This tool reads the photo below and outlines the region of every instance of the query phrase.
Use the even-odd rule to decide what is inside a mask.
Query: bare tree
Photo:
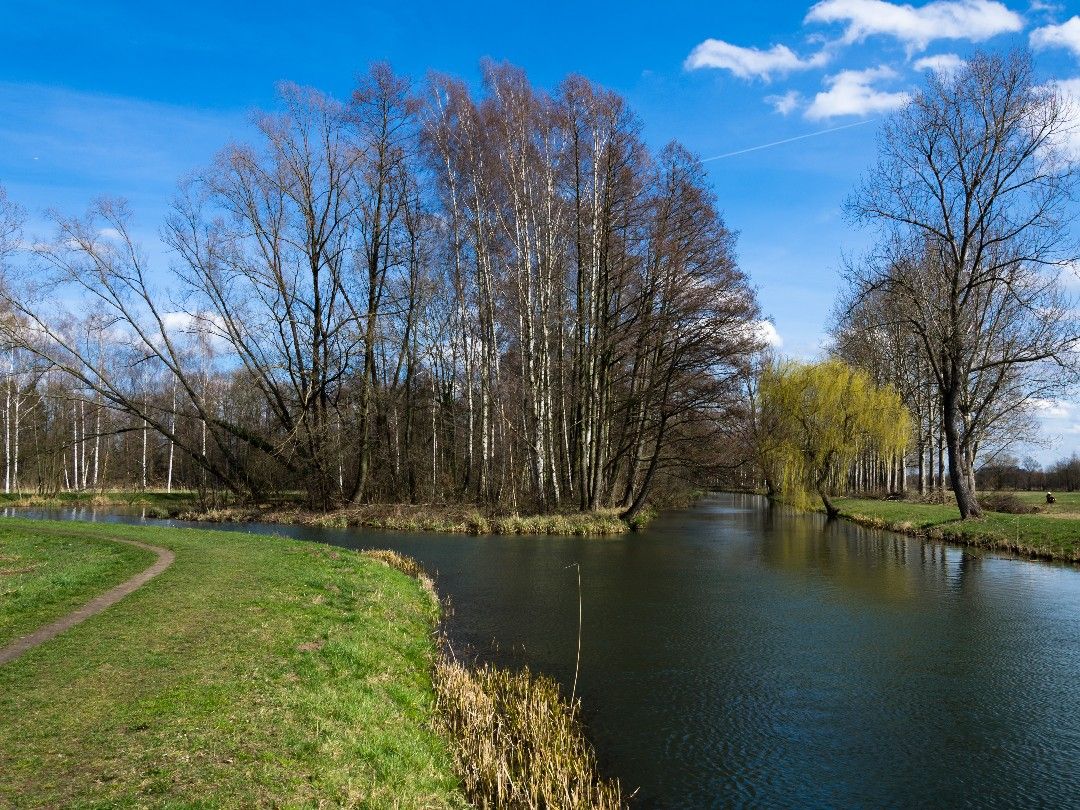
[[[3,299],[15,316],[3,329],[12,346],[50,373],[27,389],[27,402],[43,403],[31,423],[40,486],[195,484],[203,494],[213,482],[251,500],[300,488],[315,509],[370,500],[469,499],[500,509],[619,506],[632,519],[657,488],[718,470],[716,447],[730,446],[750,356],[758,347],[754,293],[734,260],[733,242],[698,160],[676,144],[651,155],[623,98],[580,77],[570,77],[552,94],[532,85],[519,68],[487,62],[480,94],[452,79],[432,77],[421,101],[387,65],[374,65],[345,103],[308,88],[284,85],[277,113],[257,116],[255,142],[230,146],[206,169],[184,183],[163,234],[174,255],[169,273],[151,266],[133,235],[132,217],[123,202],[100,200],[82,217],[54,215],[55,233],[32,250],[34,260],[6,273]]]
[[[980,436],[1006,396],[1017,400],[1071,382],[1078,331],[1070,300],[1059,281],[1059,271],[1076,257],[1065,227],[1074,169],[1061,144],[1070,126],[1071,111],[1055,90],[1035,83],[1029,56],[1019,52],[1004,56],[977,54],[952,75],[933,75],[911,102],[883,125],[878,161],[848,204],[853,218],[881,225],[883,240],[878,258],[851,270],[852,301],[880,295],[887,306],[878,309],[878,324],[903,323],[916,338],[940,396],[950,481],[963,518],[980,516],[971,469]]]
[[[0,264],[6,261],[17,251],[21,239],[23,223],[25,216],[21,208],[8,197],[5,187],[0,183]]]

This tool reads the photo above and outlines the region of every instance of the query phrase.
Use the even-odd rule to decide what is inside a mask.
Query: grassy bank
[[[1048,511],[1031,514],[1007,514],[987,511],[981,519],[961,521],[958,508],[951,504],[933,504],[848,498],[840,498],[835,501],[843,517],[865,525],[977,547],[1013,552],[1032,557],[1080,562],[1080,496],[1061,498]],[[1045,493],[1015,493],[1034,506],[1045,499]]]
[[[0,646],[51,622],[149,566],[155,558],[153,553],[142,549],[86,535],[77,530],[44,536],[23,522],[15,523],[5,521],[0,524]]]
[[[594,536],[617,535],[645,525],[649,516],[645,515],[632,526],[619,518],[617,510],[589,512],[563,512],[533,515],[505,514],[486,512],[467,506],[416,506],[404,504],[371,504],[324,512],[314,512],[291,506],[281,507],[237,507],[204,511],[195,509],[170,509],[159,514],[184,520],[219,522],[257,522],[321,526],[334,528],[363,527],[389,530],[508,535],[563,535]]]
[[[174,550],[175,562],[154,580],[104,612],[0,667],[0,806],[301,806],[434,807],[611,808],[624,806],[619,782],[600,778],[580,721],[580,704],[567,705],[556,683],[542,676],[487,667],[469,669],[436,648],[432,627],[440,612],[434,585],[414,561],[388,550],[360,553],[279,538],[209,531],[9,520],[0,521],[0,559],[19,566],[0,569],[0,629],[13,638],[46,623],[149,565],[155,555],[108,538],[133,539]]]
[[[438,604],[418,581],[369,556],[283,539],[230,533],[4,520],[4,538],[21,535],[20,560],[78,557],[74,542],[98,563],[98,584],[105,588],[148,560],[125,556],[101,565],[104,536],[122,536],[173,549],[177,561],[154,581],[114,606],[0,669],[0,806],[128,806],[163,805],[238,806],[359,805],[379,807],[453,807],[465,805],[446,740],[432,730],[433,695],[431,674],[436,652],[431,630]],[[15,608],[9,593],[0,603],[3,617],[52,619],[59,605]],[[75,588],[63,598],[75,601]]]
[[[646,509],[631,523],[622,520],[616,508],[591,512],[565,511],[525,515],[515,512],[481,508],[468,504],[421,505],[403,504],[365,504],[327,511],[314,511],[303,508],[294,498],[282,497],[271,503],[248,505],[235,504],[209,509],[200,506],[195,492],[106,490],[97,492],[61,492],[50,495],[26,494],[0,494],[0,506],[30,507],[96,506],[146,509],[147,516],[219,523],[256,522],[341,528],[362,527],[388,530],[511,535],[561,535],[594,536],[616,535],[645,527],[656,512]]]

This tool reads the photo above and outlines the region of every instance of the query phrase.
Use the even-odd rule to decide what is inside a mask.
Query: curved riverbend
[[[692,509],[665,514],[642,533],[607,539],[487,537],[385,533],[281,526],[230,527],[285,534],[350,547],[389,547],[415,557],[431,571],[455,608],[448,627],[456,646],[502,663],[527,664],[571,684],[577,639],[577,578],[572,564],[580,562],[584,594],[583,648],[578,689],[602,764],[648,807],[767,806],[1063,806],[1074,800],[1080,734],[1080,568],[958,548],[770,508],[754,496],[725,495],[708,498]],[[20,515],[133,521],[137,519],[80,510],[17,510]]]

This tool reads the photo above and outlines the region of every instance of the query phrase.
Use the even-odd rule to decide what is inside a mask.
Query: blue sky
[[[248,137],[250,110],[274,105],[274,84],[286,78],[344,96],[369,62],[383,59],[419,80],[429,68],[476,81],[483,56],[520,64],[538,85],[553,86],[568,72],[579,72],[625,95],[641,118],[646,139],[656,147],[675,138],[708,160],[707,166],[729,225],[740,233],[738,253],[788,354],[810,357],[819,351],[844,255],[858,255],[869,238],[843,221],[842,200],[873,158],[877,119],[901,102],[928,69],[945,69],[976,47],[1004,49],[1019,45],[1033,46],[1039,71],[1048,80],[1077,80],[1062,87],[1080,99],[1080,4],[979,0],[892,3],[881,0],[832,0],[793,2],[542,3],[236,3],[4,2],[0,3],[0,183],[37,217],[48,206],[76,213],[98,194],[128,197],[150,248],[178,177],[206,163],[223,144]],[[1050,445],[1035,452],[1043,461],[1080,447],[1080,406],[1049,402],[1043,414]],[[798,140],[752,151],[741,151],[792,138]]]

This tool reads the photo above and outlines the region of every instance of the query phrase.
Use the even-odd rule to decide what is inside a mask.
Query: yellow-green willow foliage
[[[890,386],[880,387],[864,372],[836,359],[812,364],[788,362],[768,367],[763,371],[760,383],[760,446],[767,474],[787,499],[800,506],[808,506],[814,497],[820,497],[828,513],[836,514],[829,497],[842,484],[851,465],[860,453],[870,450],[884,456],[904,451],[909,439],[910,419],[898,393]]]

